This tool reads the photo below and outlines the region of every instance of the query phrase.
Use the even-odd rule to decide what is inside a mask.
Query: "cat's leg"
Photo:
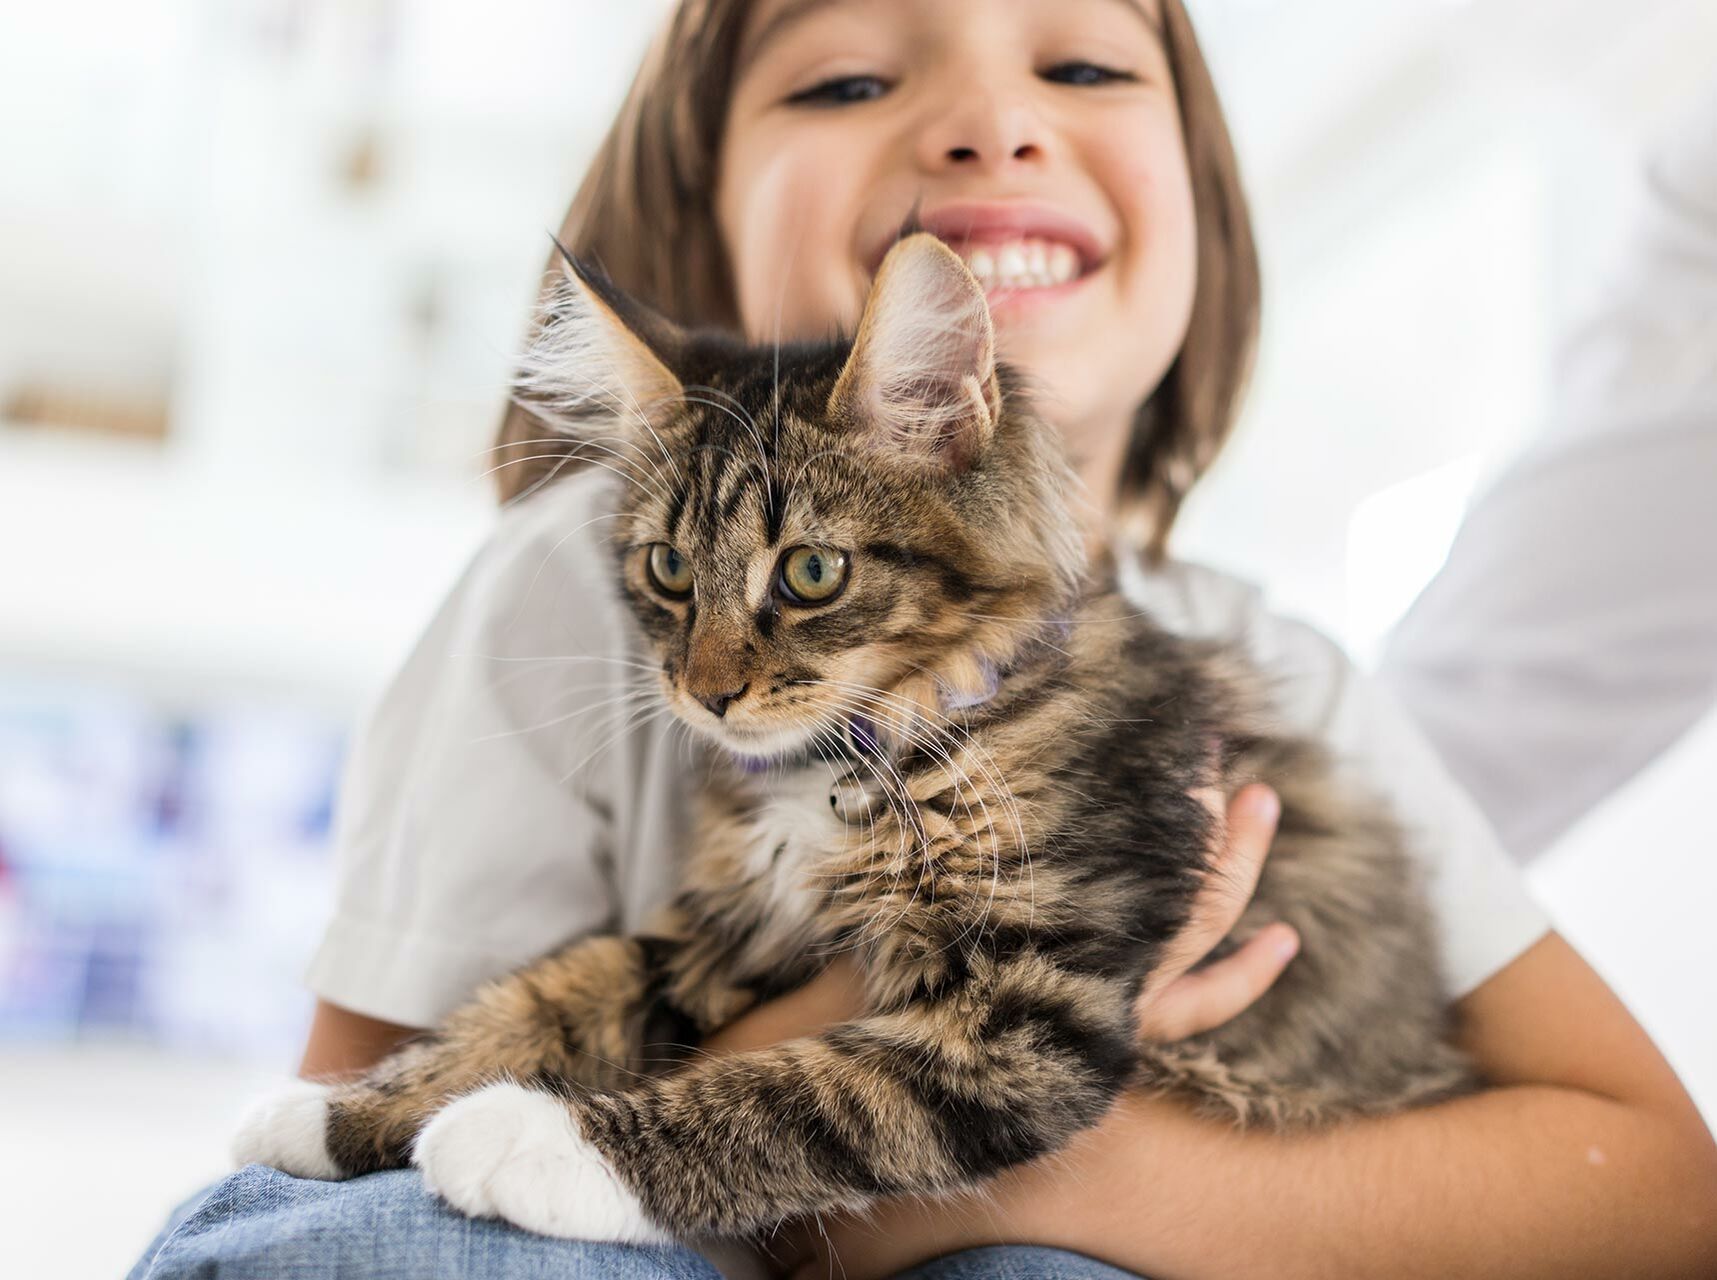
[[[1074,1133],[1097,1122],[1129,1079],[1135,1063],[1130,983],[1060,969],[1039,955],[997,961],[973,957],[969,979],[939,996],[765,1050],[704,1060],[619,1093],[567,1098],[513,1085],[493,1085],[450,1104],[425,1129],[413,1154],[429,1185],[457,1208],[553,1235],[634,1242],[690,1234],[745,1235],[792,1217],[862,1206],[883,1195],[934,1193],[959,1188],[1060,1148]]]
[[[426,1120],[450,1099],[497,1080],[539,1082],[561,1090],[619,1088],[667,1064],[701,1026],[668,1003],[662,988],[683,942],[673,936],[623,937],[589,937],[485,986],[438,1029],[408,1043],[355,1081],[328,1085],[300,1082],[252,1110],[234,1144],[234,1156],[242,1163],[266,1163],[306,1177],[339,1178],[406,1164],[414,1138]]]

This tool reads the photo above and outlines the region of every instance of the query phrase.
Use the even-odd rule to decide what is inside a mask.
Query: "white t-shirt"
[[[586,932],[636,928],[673,890],[689,827],[687,805],[696,763],[685,729],[655,700],[653,665],[632,639],[603,538],[611,479],[595,471],[570,478],[507,510],[379,703],[355,743],[342,786],[336,835],[339,869],[337,910],[307,975],[319,996],[357,1012],[413,1026],[434,1023],[478,984]],[[1123,587],[1136,604],[1182,634],[1232,640],[1278,683],[1283,728],[1322,739],[1361,777],[1392,802],[1426,866],[1452,989],[1464,995],[1505,965],[1550,928],[1486,823],[1402,713],[1316,631],[1265,612],[1259,591],[1218,573],[1182,564],[1149,571],[1130,559],[1123,564]]]
[[[1555,405],[1543,433],[1473,505],[1444,567],[1393,635],[1381,672],[1518,857],[1531,858],[1712,710],[1717,700],[1717,120],[1716,84],[1703,103],[1653,149],[1643,169],[1635,220],[1595,309],[1559,345]]]

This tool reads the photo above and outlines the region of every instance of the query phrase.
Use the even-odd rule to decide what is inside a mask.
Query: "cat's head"
[[[748,347],[718,335],[681,332],[571,261],[519,381],[518,398],[578,459],[606,466],[626,479],[612,533],[625,594],[653,647],[667,704],[686,722],[740,755],[761,759],[802,751],[818,733],[848,733],[856,721],[903,741],[915,723],[991,693],[995,675],[1069,610],[1085,565],[1080,537],[1066,501],[1072,480],[1056,432],[1033,413],[1013,374],[996,363],[994,334],[982,289],[958,257],[933,237],[917,234],[896,245],[877,272],[855,339],[821,344]]]

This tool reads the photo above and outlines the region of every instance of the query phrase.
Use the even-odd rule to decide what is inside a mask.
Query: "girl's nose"
[[[1043,159],[1048,139],[1044,128],[1029,104],[1015,97],[971,92],[932,115],[920,137],[920,162],[929,172],[970,171],[997,171]]]

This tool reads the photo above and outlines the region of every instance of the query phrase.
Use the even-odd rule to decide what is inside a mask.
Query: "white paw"
[[[422,1172],[426,1187],[468,1215],[498,1217],[540,1234],[584,1240],[643,1244],[671,1239],[647,1217],[638,1201],[621,1182],[595,1147],[583,1138],[569,1109],[556,1098],[511,1084],[493,1084],[445,1106],[417,1136],[412,1161]]]
[[[251,1106],[243,1118],[230,1148],[233,1159],[240,1165],[255,1163],[269,1165],[296,1176],[336,1181],[343,1176],[329,1154],[326,1138],[329,1086],[296,1080]]]

